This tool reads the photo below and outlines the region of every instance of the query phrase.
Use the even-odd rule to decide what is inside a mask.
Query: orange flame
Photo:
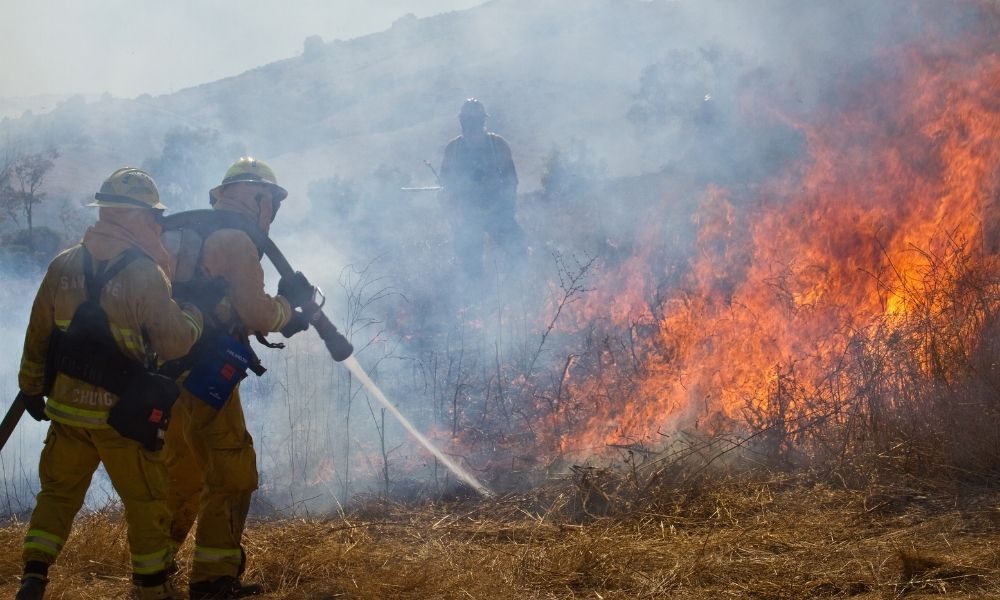
[[[565,422],[552,433],[561,452],[582,453],[611,444],[656,439],[659,432],[680,424],[713,422],[713,428],[742,420],[746,409],[761,409],[783,372],[793,372],[805,395],[836,384],[827,376],[847,350],[852,334],[876,319],[904,315],[924,299],[922,279],[932,256],[956,246],[973,255],[997,251],[994,230],[1000,198],[1000,52],[994,35],[960,47],[923,45],[886,56],[893,77],[865,81],[846,105],[829,109],[824,117],[809,122],[783,117],[805,136],[808,159],[753,192],[751,201],[733,199],[747,192],[716,187],[706,189],[694,225],[699,231],[684,283],[665,299],[655,301],[651,283],[663,278],[656,261],[659,230],[651,228],[638,253],[604,278],[586,300],[574,306],[573,327],[604,318],[636,334],[629,349],[600,351],[598,361],[569,379],[566,397],[576,399],[559,408]],[[572,422],[567,413],[585,404],[587,418]],[[623,355],[634,357],[628,366],[614,363]]]

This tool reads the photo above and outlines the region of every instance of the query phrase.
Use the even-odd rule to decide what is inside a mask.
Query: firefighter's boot
[[[15,596],[15,600],[43,600],[44,593],[47,581],[35,578],[26,578],[21,580],[21,584]]]
[[[170,564],[166,569],[152,573],[146,574],[133,574],[132,578],[138,600],[180,600],[182,596],[178,593],[176,593],[169,581],[169,577],[176,572],[176,568],[175,564],[172,560]]]
[[[147,586],[136,586],[137,594],[139,600],[181,600],[181,595],[174,592],[173,587],[168,583],[163,584]]]
[[[211,580],[192,583],[189,588],[189,594],[190,600],[217,600],[234,599],[257,595],[263,593],[263,588],[258,584],[242,585],[237,577],[226,576]]]
[[[47,576],[48,564],[40,561],[27,561],[24,568],[20,586],[15,596],[15,600],[40,600],[44,597],[44,593],[48,580]]]

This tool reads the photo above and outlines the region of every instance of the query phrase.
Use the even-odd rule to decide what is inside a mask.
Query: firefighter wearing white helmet
[[[49,566],[55,562],[70,533],[72,522],[83,501],[94,471],[102,463],[125,509],[134,580],[140,599],[173,598],[166,576],[176,548],[169,534],[169,514],[166,502],[167,477],[159,449],[177,388],[171,380],[152,374],[154,355],[167,360],[185,355],[202,333],[202,316],[194,306],[178,306],[171,298],[168,255],[160,242],[159,218],[164,208],[153,179],[141,169],[121,168],[105,179],[91,206],[100,208],[97,222],[87,230],[81,243],[59,254],[49,266],[32,305],[19,374],[19,398],[33,419],[51,421],[39,464],[41,486],[23,545],[24,575],[16,598],[23,600],[43,598]]]
[[[486,130],[487,113],[482,102],[475,98],[469,98],[463,103],[459,115],[462,134],[448,143],[439,171],[445,200],[450,210],[455,257],[464,275],[474,282],[483,276],[483,237],[486,233],[508,257],[516,259],[525,256],[524,233],[515,217],[518,178],[509,145],[502,137]]]
[[[237,381],[229,393],[221,399],[194,395],[195,384],[186,386],[176,404],[173,422],[167,436],[168,501],[172,514],[171,533],[176,544],[182,544],[196,519],[197,525],[190,585],[190,598],[234,598],[260,593],[260,586],[240,583],[246,560],[241,541],[252,493],[259,484],[252,438],[247,431]],[[193,277],[224,282],[225,296],[211,311],[206,340],[220,335],[224,344],[245,344],[249,334],[280,331],[288,337],[309,327],[298,308],[312,296],[313,288],[303,276],[281,280],[276,297],[264,291],[264,276],[257,248],[245,230],[222,228],[207,234],[198,250],[179,246],[178,251],[198,258]],[[274,172],[265,162],[248,156],[236,160],[227,170],[220,185],[210,190],[210,203],[215,210],[236,212],[250,218],[266,233],[288,192],[278,184]],[[199,373],[199,359],[192,360],[187,383]]]

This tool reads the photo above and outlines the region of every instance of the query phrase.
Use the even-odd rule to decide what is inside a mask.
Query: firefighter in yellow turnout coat
[[[51,420],[39,466],[41,486],[24,545],[25,573],[17,599],[43,598],[49,565],[55,561],[69,534],[74,516],[81,507],[94,472],[101,462],[124,505],[133,572],[141,599],[173,598],[166,579],[175,547],[169,535],[169,515],[166,502],[166,472],[161,454],[120,432],[109,424],[109,417],[148,400],[146,388],[120,398],[105,388],[70,376],[59,370],[44,401],[46,365],[50,339],[65,332],[89,295],[106,315],[105,338],[114,355],[138,365],[144,375],[153,352],[163,360],[186,354],[202,333],[202,316],[194,307],[179,307],[171,298],[168,255],[160,242],[159,216],[163,210],[155,183],[144,171],[123,167],[106,179],[91,206],[100,207],[99,220],[85,234],[82,243],[58,255],[50,264],[32,306],[19,375],[20,399],[35,420]],[[127,423],[151,432],[154,439],[162,430],[143,422]],[[95,280],[102,272],[110,275],[99,288]],[[165,412],[155,408],[157,419]]]
[[[262,592],[259,586],[240,583],[246,560],[241,541],[252,493],[258,486],[255,450],[246,426],[238,386],[218,409],[183,388],[174,410],[173,420],[166,439],[166,459],[169,478],[168,502],[172,513],[171,533],[175,542],[182,544],[197,517],[197,526],[190,584],[190,598],[237,598]],[[306,319],[292,308],[302,305],[281,295],[270,297],[264,290],[264,277],[258,250],[247,233],[239,229],[222,228],[206,235],[199,248],[187,248],[183,240],[166,243],[179,264],[185,262],[184,253],[197,258],[196,278],[225,282],[225,297],[212,310],[211,326],[231,338],[246,341],[248,334],[280,331],[287,337],[308,327]],[[265,162],[243,156],[228,169],[221,184],[210,192],[212,207],[219,211],[232,211],[248,217],[266,233],[287,192],[277,184],[274,173]],[[278,288],[290,298],[311,297],[311,288],[302,276],[297,286],[283,279]]]

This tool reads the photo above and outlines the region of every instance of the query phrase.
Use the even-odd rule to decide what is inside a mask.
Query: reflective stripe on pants
[[[25,561],[36,560],[50,565],[54,562],[62,543],[69,538],[74,518],[82,505],[95,470],[103,463],[108,476],[124,507],[130,551],[142,562],[155,559],[160,566],[149,572],[163,571],[170,559],[162,554],[167,548],[172,558],[173,544],[169,536],[169,514],[166,504],[166,476],[161,454],[147,451],[137,442],[126,439],[110,428],[96,429],[71,426],[53,420],[50,426],[39,462],[40,489],[29,525],[23,555]]]
[[[40,529],[29,529],[25,537],[23,546],[25,550],[36,550],[50,555],[54,558],[59,554],[65,542],[64,539],[56,535]]]
[[[238,387],[219,411],[183,390],[173,408],[172,422],[167,434],[165,450],[169,484],[168,503],[172,513],[171,534],[175,543],[182,544],[197,516],[196,547],[205,550],[200,557],[196,554],[190,578],[191,582],[205,581],[225,576],[238,576],[241,562],[240,545],[252,494],[257,487],[256,457],[251,436],[247,433]],[[218,550],[228,552],[225,556],[215,555]]]
[[[172,561],[174,550],[172,545],[154,552],[140,555],[136,554],[131,554],[131,559],[133,567],[133,573],[145,575],[157,573],[165,571]]]
[[[242,552],[240,548],[231,549],[211,548],[199,546],[195,546],[193,561],[198,562],[220,562],[227,563],[238,566],[241,561],[241,556]]]

